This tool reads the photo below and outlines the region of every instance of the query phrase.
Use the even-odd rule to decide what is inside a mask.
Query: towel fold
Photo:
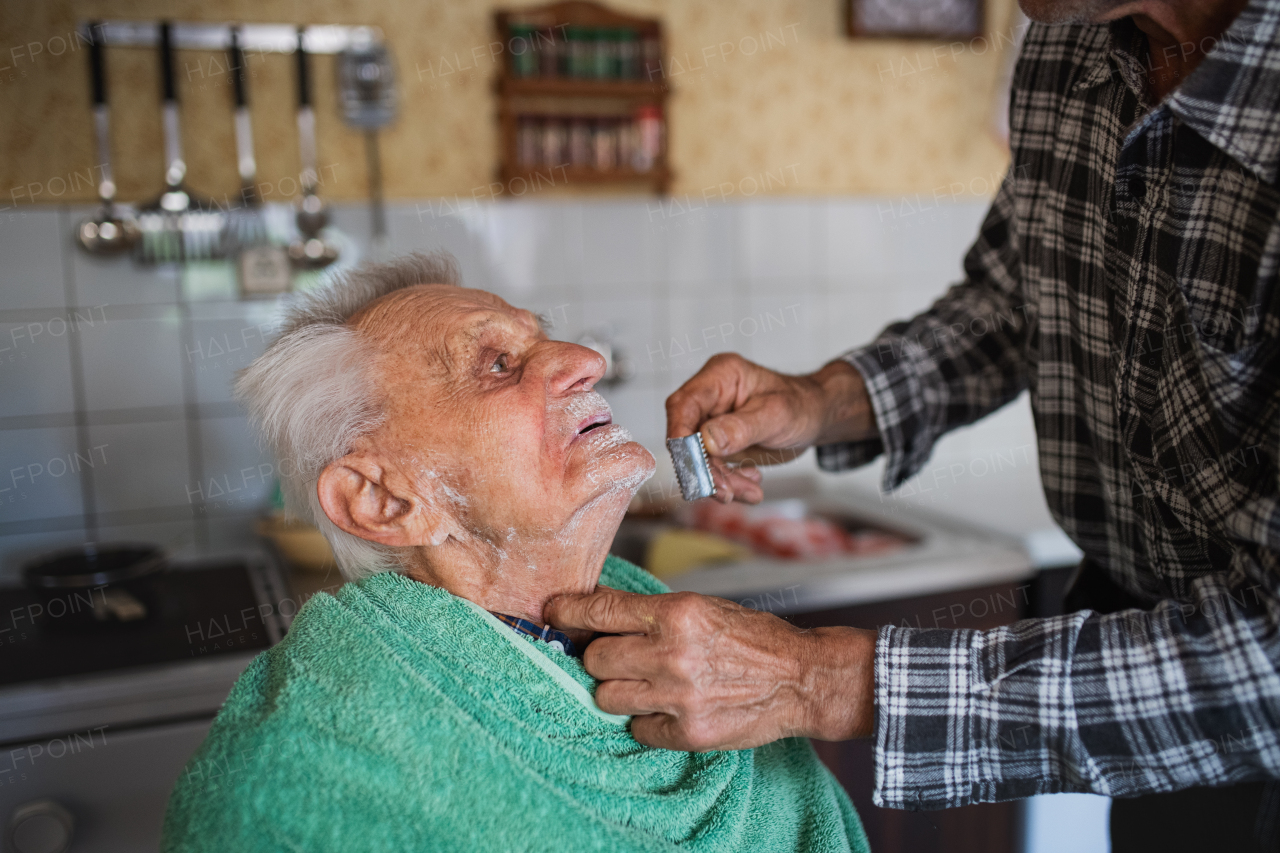
[[[164,851],[335,851],[471,850],[654,851],[867,851],[865,835],[847,796],[804,740],[790,739],[752,750],[698,754],[647,748],[630,737],[627,718],[603,713],[591,698],[596,683],[576,660],[535,639],[518,635],[471,602],[397,574],[379,574],[307,602],[284,641],[258,657],[244,673],[172,793],[164,825]],[[600,582],[646,595],[666,591],[661,583],[632,564],[610,556]]]

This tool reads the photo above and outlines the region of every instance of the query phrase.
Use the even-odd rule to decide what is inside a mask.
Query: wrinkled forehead
[[[370,336],[382,351],[389,354],[426,349],[434,352],[445,366],[449,366],[486,335],[504,335],[518,337],[543,337],[543,326],[538,317],[529,311],[513,307],[497,296],[485,291],[440,284],[423,284],[397,290],[370,303],[350,318],[349,325]]]

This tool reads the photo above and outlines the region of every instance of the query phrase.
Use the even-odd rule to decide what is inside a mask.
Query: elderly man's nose
[[[605,375],[607,365],[603,357],[592,349],[576,344],[564,342],[554,342],[553,351],[549,353],[549,382],[552,392],[558,394],[589,389]]]

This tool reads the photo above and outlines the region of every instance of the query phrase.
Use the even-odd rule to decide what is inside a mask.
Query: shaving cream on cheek
[[[438,547],[444,544],[451,536],[461,542],[471,538],[464,526],[469,500],[460,490],[450,483],[451,477],[446,477],[439,469],[428,464],[414,454],[408,458],[407,472],[412,479],[414,493],[424,506],[437,520],[436,526],[431,530],[427,541],[433,546]]]

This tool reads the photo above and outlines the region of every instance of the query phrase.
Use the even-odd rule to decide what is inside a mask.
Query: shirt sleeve
[[[865,464],[883,452],[888,456],[883,488],[887,491],[896,487],[926,464],[936,440],[951,429],[974,422],[1017,397],[1027,383],[1027,351],[1034,327],[1033,308],[1023,296],[1019,260],[1015,247],[1013,184],[1017,176],[1011,167],[985,219],[978,238],[965,257],[966,281],[953,287],[927,310],[911,320],[890,325],[871,343],[840,356],[863,375],[878,424],[880,437],[869,441],[841,443],[817,447],[818,464],[825,470],[836,471]]]
[[[1185,603],[1162,602],[1149,611],[1129,610],[1107,615],[1084,611],[1050,619],[1034,619],[987,631],[883,627],[876,649],[875,804],[888,808],[933,809],[1062,792],[1086,792],[1119,797],[1280,777],[1280,560],[1275,552],[1256,549],[1239,552],[1232,576],[1210,576],[1197,581],[1194,598]]]

